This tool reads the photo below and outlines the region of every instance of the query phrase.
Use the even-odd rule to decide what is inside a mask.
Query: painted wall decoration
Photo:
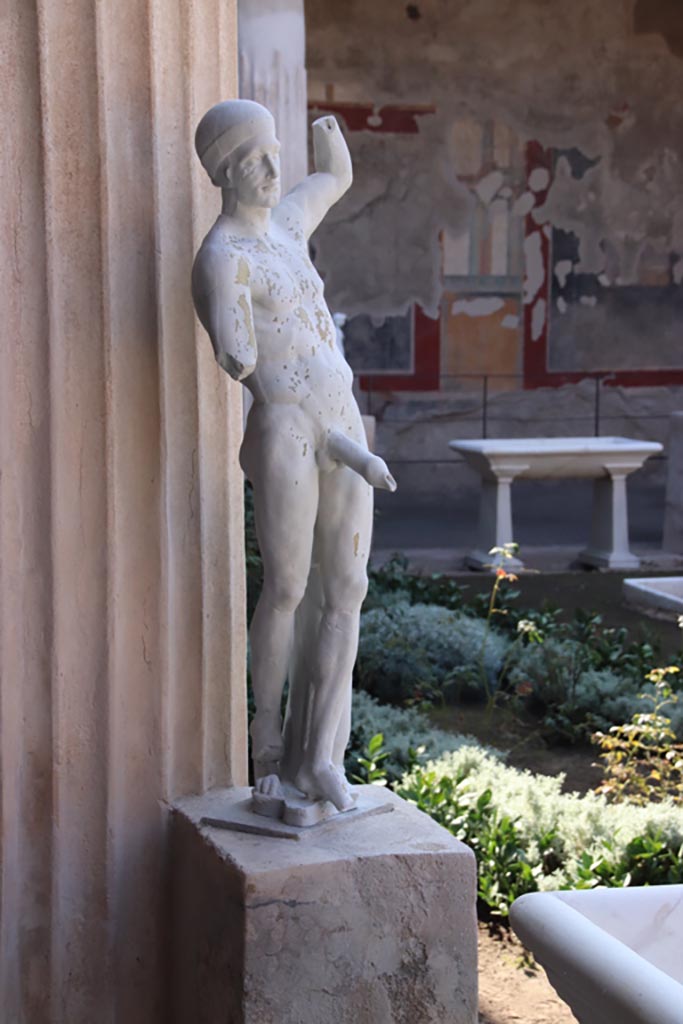
[[[579,149],[545,149],[535,142],[527,144],[527,180],[543,183],[536,191],[534,205],[526,216],[524,307],[524,382],[526,387],[557,386],[604,374],[608,385],[640,386],[683,383],[683,292],[676,254],[664,256],[644,243],[633,267],[635,279],[623,279],[608,249],[600,261],[605,267],[598,273],[581,271],[578,235],[555,224],[557,212],[548,200],[552,183],[559,174],[580,183],[600,161],[587,158]]]
[[[452,159],[451,171],[467,197],[453,221],[440,226],[441,264],[435,310],[407,301],[405,310],[384,314],[356,312],[347,323],[347,355],[363,386],[388,390],[449,390],[479,384],[485,374],[490,390],[558,386],[598,375],[615,384],[683,384],[683,265],[675,257],[644,245],[634,261],[636,279],[622,279],[607,247],[601,248],[599,273],[581,267],[579,239],[551,189],[560,176],[563,196],[589,194],[599,160],[585,155],[580,148],[547,147],[525,140],[502,121],[460,118],[449,124],[452,135],[446,148]],[[313,118],[326,111],[338,115],[353,147],[354,136],[362,136],[367,150],[369,137],[423,135],[427,147],[430,136],[422,127],[431,118],[439,123],[439,111],[431,105],[391,105],[378,108],[369,103],[335,100],[313,95],[309,104]],[[420,247],[415,245],[415,272],[420,273]],[[658,338],[656,349],[646,343],[650,333]],[[437,207],[443,197],[433,196]]]

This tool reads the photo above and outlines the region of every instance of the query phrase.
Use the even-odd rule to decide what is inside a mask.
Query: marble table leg
[[[596,479],[594,484],[591,534],[588,547],[579,554],[579,559],[582,563],[598,568],[623,569],[634,569],[640,566],[640,559],[630,551],[629,537],[626,477],[633,467],[620,470],[608,470],[607,476]]]
[[[501,566],[507,569],[523,569],[523,562],[517,558],[511,559],[489,554],[492,548],[501,547],[514,541],[511,500],[511,485],[515,476],[509,475],[502,475],[491,478],[482,478],[482,486],[480,498],[477,547],[468,554],[466,560],[469,567],[479,569],[494,570]]]

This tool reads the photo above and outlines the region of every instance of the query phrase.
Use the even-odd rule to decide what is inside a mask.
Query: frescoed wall
[[[483,419],[489,435],[619,432],[666,441],[669,414],[683,399],[683,87],[683,8],[663,0],[607,0],[606,4],[484,0],[424,0],[414,3],[308,0],[306,7],[309,116],[335,112],[343,125],[354,158],[355,183],[313,239],[330,306],[348,315],[349,358],[380,417],[378,438],[386,454],[406,460],[398,482],[428,496],[443,488],[448,436],[481,436]],[[430,451],[439,464],[426,469]]]

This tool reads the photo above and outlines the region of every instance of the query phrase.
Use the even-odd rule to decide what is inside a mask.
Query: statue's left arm
[[[352,166],[348,147],[337,122],[333,116],[325,116],[316,120],[313,125],[313,138],[315,171],[289,193],[286,199],[294,202],[302,213],[304,233],[308,238],[320,223],[331,206],[335,204],[348,189],[352,182]]]

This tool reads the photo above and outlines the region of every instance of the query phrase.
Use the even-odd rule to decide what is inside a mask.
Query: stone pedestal
[[[186,799],[176,805],[174,819],[174,1024],[309,1024],[474,1024],[477,1016],[476,977],[476,869],[472,852],[416,808],[376,787],[364,787],[364,798],[390,804],[391,810],[354,821],[341,818],[299,833],[295,841],[223,830],[200,824],[207,813],[215,815],[217,803],[242,803],[248,791],[237,789]]]

